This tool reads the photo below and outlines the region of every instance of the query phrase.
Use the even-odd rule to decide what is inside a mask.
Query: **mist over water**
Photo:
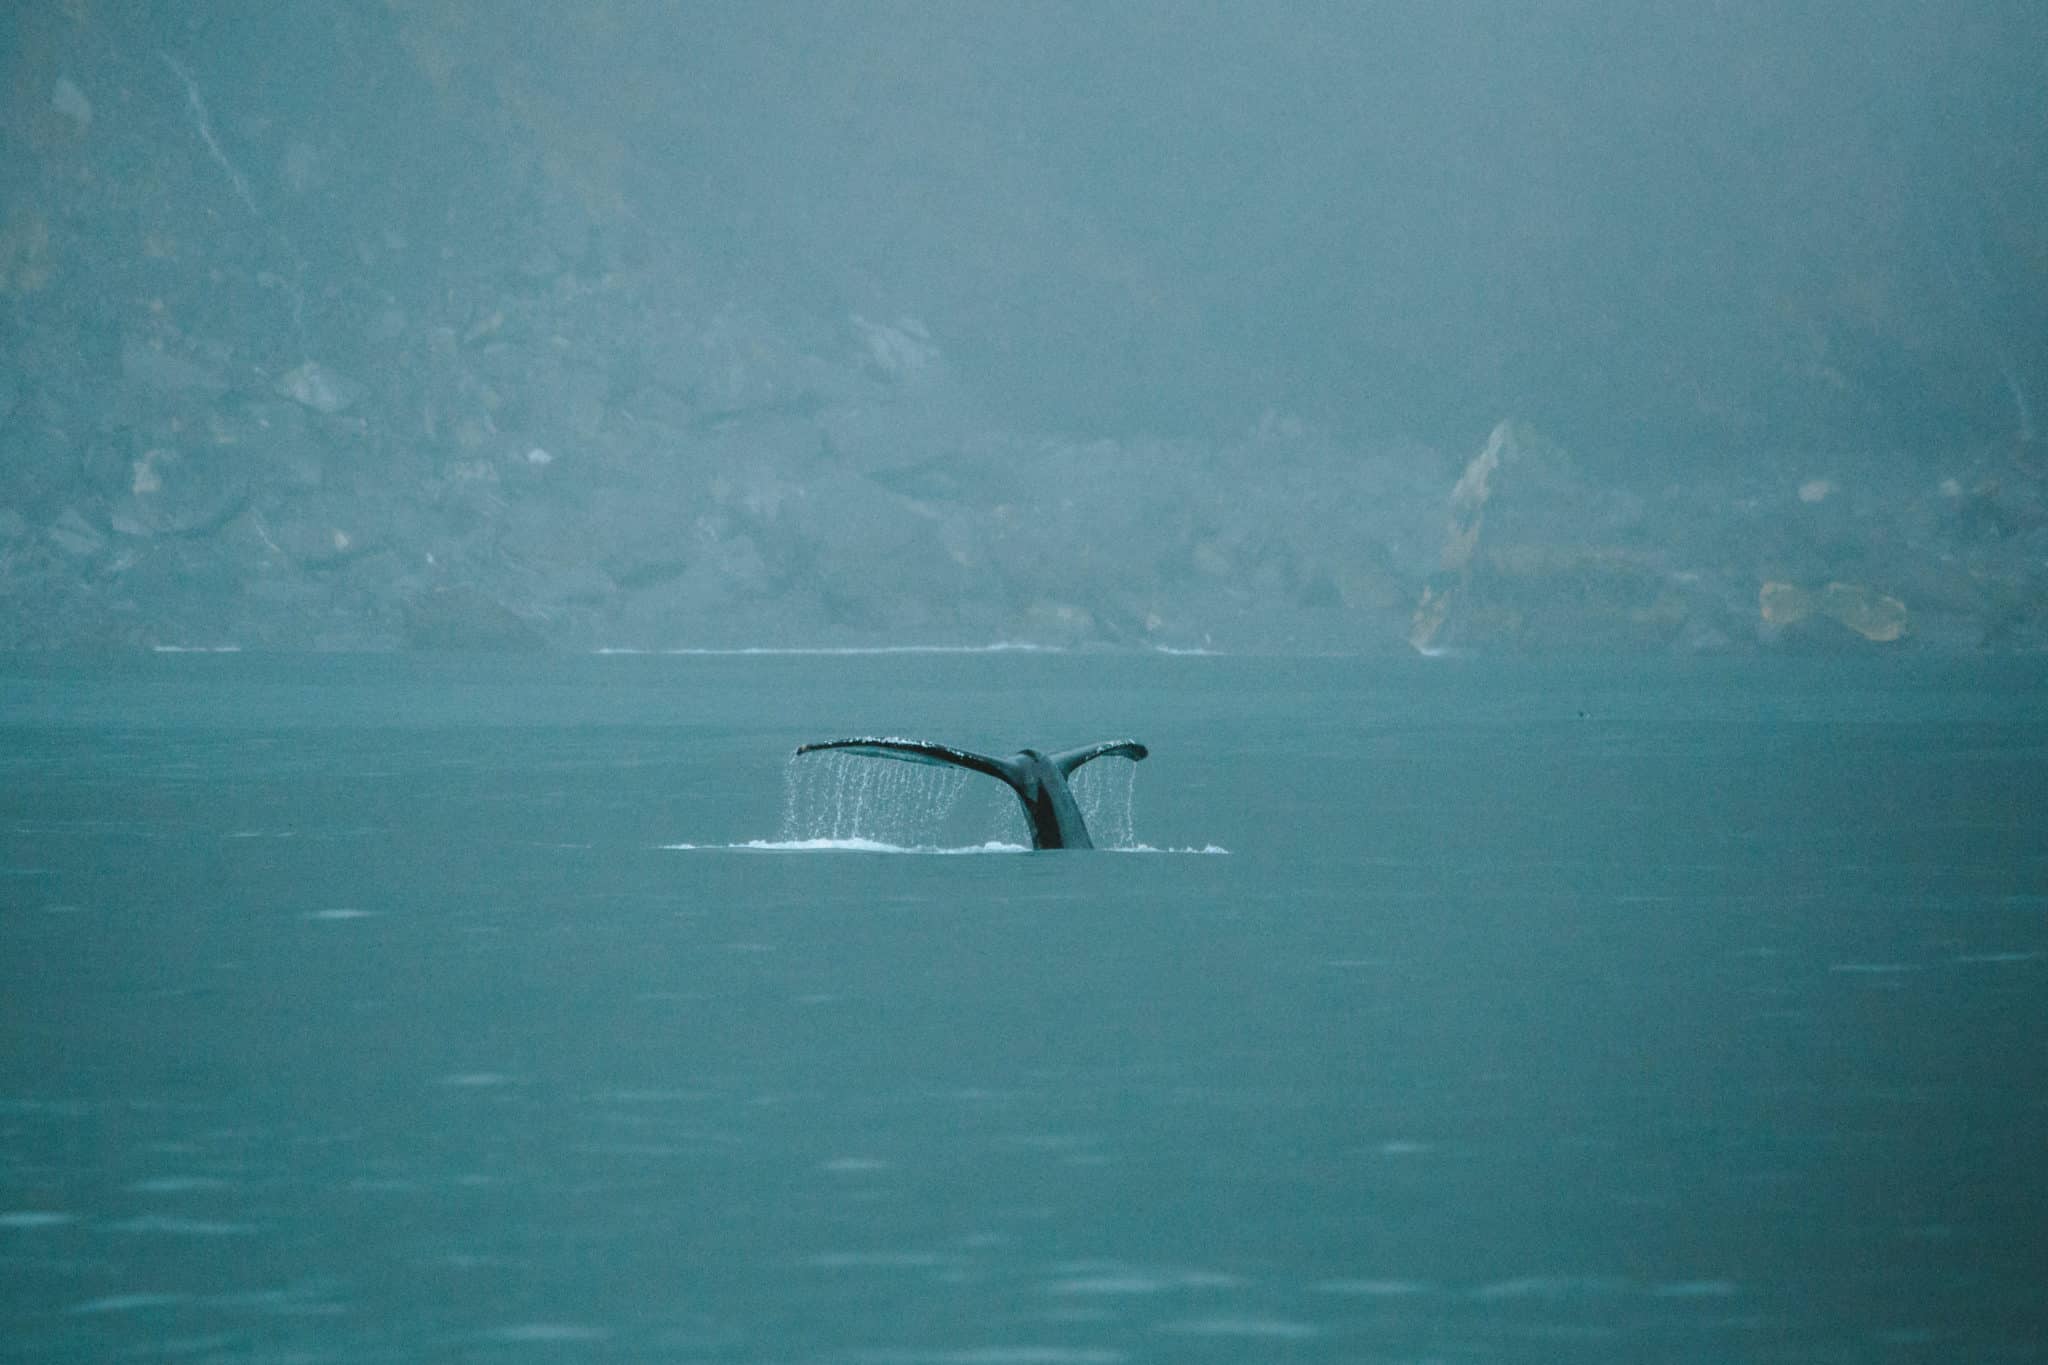
[[[2038,0],[1472,4],[1424,0],[488,0],[30,0],[0,7],[0,1356],[9,1361],[679,1361],[824,1365],[1147,1365],[1151,1362],[2048,1362],[2048,854],[2048,5]],[[1005,782],[957,770],[797,746],[897,734],[999,756],[1130,738],[1150,756],[1091,760],[1071,780],[1096,850],[1047,854]]]

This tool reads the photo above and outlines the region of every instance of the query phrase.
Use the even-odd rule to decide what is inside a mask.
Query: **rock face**
[[[530,652],[545,648],[545,639],[534,624],[478,588],[467,586],[433,588],[405,601],[403,644],[410,649],[458,652]]]
[[[1765,582],[1759,594],[1759,613],[1766,628],[1775,632],[1795,631],[1816,621],[1830,621],[1851,635],[1875,643],[1892,643],[1905,637],[1909,628],[1909,611],[1899,599],[1875,592],[1862,585],[1832,582],[1817,591],[1782,582]]]
[[[1698,577],[1671,562],[1639,497],[1590,483],[1565,452],[1528,428],[1501,422],[1449,492],[1445,537],[1436,573],[1424,584],[1411,619],[1409,643],[1425,652],[1448,648],[1532,652],[1572,650],[1664,650],[1685,638],[1696,643],[1724,638],[1715,605]]]
[[[307,361],[282,375],[275,386],[277,392],[320,414],[331,416],[348,408],[363,396],[363,387],[354,381],[312,361]]]
[[[85,57],[153,45],[65,27],[0,57],[41,118],[0,154],[0,648],[240,642],[248,647],[482,649],[1021,641],[1077,647],[1526,653],[1777,649],[2035,651],[2048,647],[2048,499],[2038,445],[1981,446],[1837,463],[1769,458],[1676,480],[1647,471],[1604,475],[1525,424],[1504,420],[1475,451],[1345,437],[1277,411],[1235,434],[1169,438],[1023,430],[960,378],[964,355],[994,347],[885,287],[797,286],[808,264],[760,248],[715,255],[683,230],[626,212],[600,137],[555,146],[562,124],[511,74],[481,121],[447,44],[390,15],[352,29],[363,50],[333,53],[335,89],[299,108],[285,90],[169,57],[96,76]],[[371,148],[426,126],[402,193]],[[234,124],[214,113],[212,80],[240,79]],[[369,104],[348,75],[381,72]]]

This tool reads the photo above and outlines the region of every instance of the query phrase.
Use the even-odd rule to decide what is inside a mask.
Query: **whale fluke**
[[[1020,797],[1031,830],[1034,849],[1085,849],[1093,847],[1082,815],[1068,785],[1068,778],[1083,765],[1101,756],[1121,756],[1135,761],[1147,758],[1148,748],[1134,740],[1107,741],[1049,755],[1027,748],[1007,757],[993,757],[927,741],[885,737],[860,737],[799,745],[796,754],[834,750],[872,757],[959,767],[1003,780]]]

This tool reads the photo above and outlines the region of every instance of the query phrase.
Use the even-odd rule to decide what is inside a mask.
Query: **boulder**
[[[333,370],[309,360],[279,377],[274,387],[278,393],[322,415],[332,415],[342,412],[361,399],[365,391],[361,384]]]
[[[333,494],[316,494],[294,499],[256,518],[257,529],[271,548],[299,569],[314,571],[331,569],[382,546],[383,538],[369,523],[369,512],[360,499]]]
[[[164,393],[198,392],[210,394],[224,392],[228,386],[221,367],[202,357],[181,352],[160,338],[152,339],[130,334],[123,338],[120,360],[123,375],[131,384]]]
[[[99,556],[107,547],[107,535],[75,506],[66,508],[46,529],[45,535],[50,543],[62,554],[73,559],[89,559]]]
[[[1909,614],[1903,602],[1858,583],[1831,582],[1815,591],[1787,582],[1765,582],[1759,590],[1759,618],[1767,641],[1783,640],[1789,631],[1797,640],[1821,643],[1837,638],[1827,631],[1811,629],[1821,621],[1833,622],[1847,632],[1838,638],[1845,643],[1851,635],[1873,643],[1887,644],[1900,640],[1909,632]]]
[[[1409,641],[1421,653],[1449,647],[1547,652],[1577,649],[1667,649],[1683,639],[1695,592],[1691,579],[1671,572],[1655,544],[1641,533],[1644,505],[1626,491],[1599,487],[1584,478],[1565,452],[1524,426],[1503,421],[1451,489],[1438,568],[1423,587],[1411,618]]]
[[[111,527],[118,533],[131,536],[203,536],[221,528],[236,516],[249,501],[250,487],[246,465],[236,450],[204,446],[186,450],[161,445],[145,450],[131,462],[128,488],[111,506]]]

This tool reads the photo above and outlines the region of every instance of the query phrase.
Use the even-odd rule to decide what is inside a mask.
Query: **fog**
[[[2048,378],[2048,17],[2021,2],[1856,7],[1356,4],[391,4],[22,5],[1,20],[8,106],[0,159],[0,645],[589,648],[916,642],[1283,650],[2038,650],[2048,638],[2048,535],[2037,412]]]
[[[8,1360],[598,1358],[880,1365],[1122,1365],[1150,1360],[2043,1360],[2048,633],[2048,3],[1771,0],[926,0],[19,0],[0,6],[0,1331]]]

